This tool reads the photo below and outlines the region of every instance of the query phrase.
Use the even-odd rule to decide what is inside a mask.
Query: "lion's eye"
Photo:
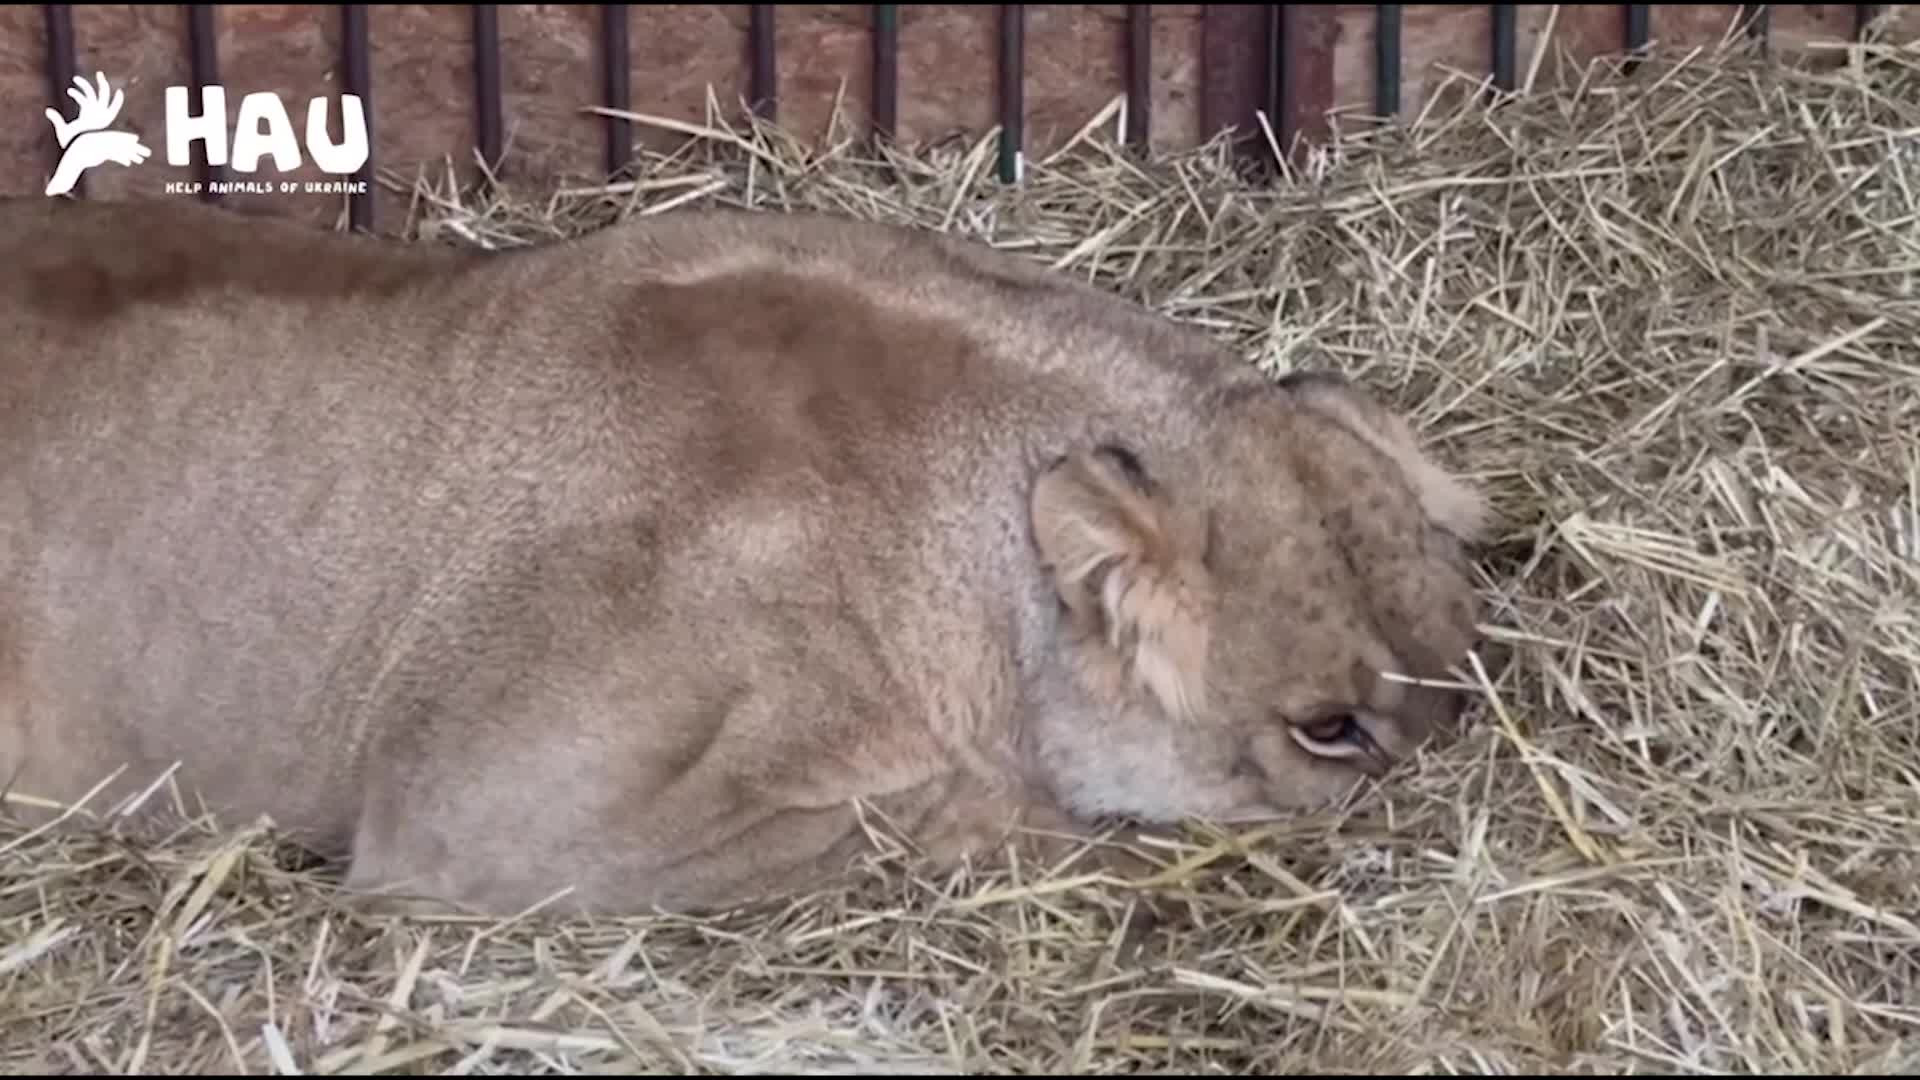
[[[1340,741],[1348,735],[1354,726],[1354,722],[1349,714],[1342,713],[1333,715],[1301,726],[1303,732],[1316,741],[1328,743]]]

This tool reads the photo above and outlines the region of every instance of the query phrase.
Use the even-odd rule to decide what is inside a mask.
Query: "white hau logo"
[[[257,172],[262,159],[269,157],[281,173],[300,167],[300,141],[277,94],[270,92],[247,93],[242,99],[229,144],[225,89],[219,85],[201,87],[201,112],[191,113],[187,86],[170,86],[165,89],[166,161],[179,168],[189,164],[188,148],[196,140],[204,142],[207,163],[245,173]],[[124,102],[123,91],[113,90],[109,98],[105,76],[97,73],[98,91],[77,76],[69,94],[80,106],[80,113],[70,124],[51,108],[46,110],[64,152],[45,193],[56,196],[71,190],[80,175],[91,167],[110,161],[127,167],[144,161],[151,152],[133,133],[108,130]],[[309,100],[305,138],[307,152],[322,172],[349,176],[363,166],[370,154],[362,100],[357,95],[341,94],[343,139],[333,143],[326,130],[327,99],[318,97]]]

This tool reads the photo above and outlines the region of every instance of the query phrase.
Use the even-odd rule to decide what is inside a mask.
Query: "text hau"
[[[277,170],[289,173],[301,164],[300,146],[290,119],[277,94],[263,91],[244,95],[232,132],[230,161],[225,88],[211,85],[201,88],[201,110],[197,115],[190,111],[187,86],[167,86],[165,93],[167,160],[171,166],[187,166],[189,145],[196,140],[205,141],[207,163],[216,166],[228,165],[240,174],[256,172],[263,157],[271,157]],[[308,102],[305,142],[308,154],[323,172],[347,176],[362,168],[370,154],[362,99],[356,94],[341,94],[343,139],[336,145],[326,131],[327,98],[315,97]]]

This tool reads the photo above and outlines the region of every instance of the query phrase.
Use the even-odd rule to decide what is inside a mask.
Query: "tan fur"
[[[502,913],[570,888],[562,909],[704,908],[819,883],[862,850],[865,824],[884,818],[940,863],[984,851],[1024,824],[1278,813],[1328,800],[1406,756],[1459,708],[1458,696],[1384,677],[1441,674],[1473,645],[1476,608],[1462,548],[1482,520],[1478,497],[1419,452],[1405,423],[1338,378],[1267,382],[1213,342],[1124,302],[967,242],[826,218],[690,213],[631,222],[576,241],[502,255],[392,246],[173,202],[108,205],[33,199],[0,202],[0,772],[20,795],[70,802],[122,766],[94,811],[146,789],[173,764],[181,796],[238,821],[263,813],[319,851],[348,857],[347,887]],[[1345,709],[1380,751],[1302,742],[1305,725]]]
[[[1205,520],[1172,505],[1162,495],[1127,477],[1111,452],[1077,451],[1046,470],[1037,481],[1030,505],[1035,541],[1042,563],[1053,570],[1055,586],[1070,615],[1065,630],[1089,679],[1098,679],[1104,693],[1124,700],[1133,688],[1148,691],[1173,720],[1189,720],[1204,711],[1210,586],[1204,565]]]
[[[1482,495],[1448,473],[1421,452],[1407,421],[1365,395],[1357,394],[1345,379],[1331,372],[1311,371],[1284,376],[1281,383],[1292,389],[1301,402],[1341,422],[1348,429],[1391,458],[1413,488],[1428,517],[1444,529],[1469,542],[1485,538],[1490,511]]]

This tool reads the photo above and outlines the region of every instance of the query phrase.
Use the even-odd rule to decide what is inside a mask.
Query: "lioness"
[[[1465,548],[1482,525],[1482,499],[1420,452],[1405,422],[1334,374],[1267,379],[1214,342],[1127,302],[968,241],[823,217],[698,212],[631,221],[570,242],[496,255],[330,234],[178,201],[110,204],[26,198],[0,211],[0,773],[20,811],[94,794],[93,809],[136,795],[163,806],[167,769],[187,810],[272,820],[314,848],[346,858],[345,888],[503,914],[570,888],[559,909],[610,912],[714,907],[812,885],[846,867],[878,813],[939,863],[986,850],[1021,825],[1243,817],[1320,804],[1402,758],[1462,705],[1457,693],[1393,677],[1441,676],[1477,639]]]

